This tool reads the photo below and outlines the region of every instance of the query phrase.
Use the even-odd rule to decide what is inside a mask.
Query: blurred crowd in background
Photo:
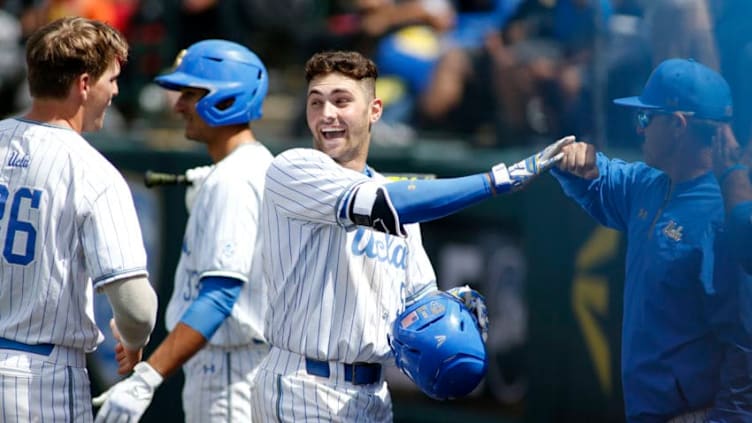
[[[109,22],[127,36],[132,50],[119,82],[120,92],[108,117],[107,133],[138,133],[147,142],[159,147],[170,136],[162,130],[181,126],[170,110],[172,98],[151,83],[153,77],[170,68],[179,50],[200,39],[219,38],[240,42],[255,51],[269,67],[271,85],[262,120],[255,128],[264,138],[281,141],[305,138],[303,64],[313,52],[331,49],[357,49],[373,58],[381,71],[376,93],[385,101],[384,119],[374,128],[374,143],[384,145],[410,145],[425,137],[461,141],[476,147],[499,148],[542,144],[569,133],[604,147],[639,148],[633,117],[628,110],[611,105],[612,98],[639,93],[652,68],[667,57],[691,57],[722,72],[733,89],[735,105],[734,128],[742,145],[752,136],[752,19],[752,0],[3,0],[0,0],[0,116],[22,112],[30,100],[24,83],[23,48],[25,38],[41,24],[64,15],[80,15]]]

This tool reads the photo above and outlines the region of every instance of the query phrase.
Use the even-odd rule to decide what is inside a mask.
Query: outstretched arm
[[[508,167],[503,163],[499,163],[488,172],[464,177],[430,180],[411,180],[394,182],[382,185],[376,182],[368,181],[356,186],[342,204],[340,216],[348,219],[357,225],[366,226],[394,235],[405,236],[404,230],[401,225],[429,221],[452,214],[493,196],[521,190],[535,178],[549,170],[561,157],[560,153],[563,147],[575,141],[572,135],[559,140],[537,153]]]

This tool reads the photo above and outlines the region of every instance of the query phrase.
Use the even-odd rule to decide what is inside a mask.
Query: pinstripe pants
[[[4,349],[0,350],[0,385],[2,405],[0,412],[0,421],[7,423],[45,422],[50,421],[91,423],[93,419],[89,376],[85,364],[85,355],[83,351],[57,346],[47,355]]]
[[[185,423],[206,423],[251,422],[251,403],[250,399],[251,385],[257,366],[268,352],[269,348],[267,344],[252,344],[238,347],[228,348],[207,345],[186,363],[183,368],[185,379],[182,395]]]
[[[332,375],[328,378],[308,374],[305,368],[305,357],[273,347],[269,354],[260,365],[254,381],[252,397],[254,422],[283,422],[288,423],[311,422],[360,423],[389,423],[393,420],[392,405],[386,382],[382,380],[368,385],[355,385],[345,380],[344,373],[339,371],[337,363],[331,363]]]

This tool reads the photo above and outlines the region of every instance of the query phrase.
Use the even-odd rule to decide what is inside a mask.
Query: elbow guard
[[[399,216],[384,186],[372,181],[367,181],[355,187],[350,195],[345,209],[347,218],[356,225],[360,226],[369,227],[381,232],[402,237],[407,237],[406,232],[403,226],[400,222]]]

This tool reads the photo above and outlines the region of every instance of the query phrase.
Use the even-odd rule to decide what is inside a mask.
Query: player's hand
[[[110,328],[117,343],[115,347],[115,354],[118,365],[118,374],[123,375],[130,373],[136,364],[141,361],[143,348],[135,350],[130,350],[123,345],[119,331],[113,318],[110,321]]]
[[[544,173],[552,167],[563,157],[562,152],[565,147],[573,143],[576,138],[573,136],[567,136],[556,141],[537,153],[508,167],[504,163],[500,163],[493,167],[491,171],[491,177],[496,193],[503,193],[513,191],[517,191],[523,188],[533,179],[539,175]]]
[[[561,158],[558,162],[558,168],[588,180],[597,178],[600,174],[596,162],[596,152],[595,147],[591,144],[583,142],[574,142],[565,146],[561,150]]]
[[[185,173],[186,179],[191,182],[186,188],[185,199],[186,208],[189,214],[190,214],[198,192],[205,179],[214,168],[213,164],[205,166],[200,166],[188,169]]]
[[[460,299],[471,312],[474,316],[477,324],[481,332],[484,342],[487,340],[488,334],[488,328],[489,322],[485,298],[478,291],[474,290],[467,285],[451,288],[446,292]]]
[[[146,362],[140,362],[134,367],[134,372],[131,376],[116,384],[106,391],[92,400],[92,405],[100,407],[94,423],[117,422],[137,422],[149,406],[155,391],[162,382],[164,378]]]

